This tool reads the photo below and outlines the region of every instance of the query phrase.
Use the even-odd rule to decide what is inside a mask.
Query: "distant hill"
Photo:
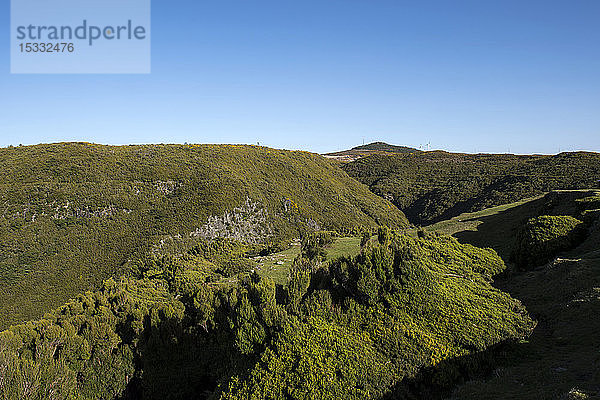
[[[356,150],[358,151],[365,150],[386,152],[395,153],[411,153],[421,151],[414,148],[403,146],[392,145],[382,142],[374,142],[372,143],[355,147],[351,150]]]
[[[122,274],[136,257],[170,244],[224,237],[264,246],[317,229],[348,231],[385,224],[401,227],[407,224],[405,216],[388,202],[374,195],[365,187],[318,155],[305,152],[277,150],[263,147],[235,145],[171,145],[109,146],[81,143],[62,143],[0,149],[0,328],[41,315],[79,293],[95,287],[110,276]]]
[[[581,189],[597,187],[600,179],[600,154],[589,152],[563,153],[553,156],[537,155],[483,154],[466,154],[433,151],[404,154],[380,153],[361,158],[341,166],[348,174],[370,187],[373,192],[391,201],[405,213],[412,223],[424,225],[453,217],[462,213],[476,211],[487,207],[509,203],[531,196],[556,189]]]
[[[325,154],[327,158],[337,159],[341,161],[351,161],[374,154],[397,153],[409,153],[420,152],[420,150],[409,147],[392,145],[382,142],[374,142],[372,143],[355,147],[349,150]]]

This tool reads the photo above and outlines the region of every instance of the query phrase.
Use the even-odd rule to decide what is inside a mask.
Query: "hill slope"
[[[38,316],[84,290],[95,287],[108,277],[126,271],[129,261],[168,241],[189,241],[222,237],[266,245],[314,229],[352,230],[383,224],[404,226],[407,222],[402,213],[318,155],[302,152],[292,152],[252,146],[210,145],[195,146],[173,145],[124,146],[120,147],[76,143],[59,144],[0,149],[0,295],[0,328]]]
[[[598,358],[600,320],[596,317],[600,311],[600,222],[597,218],[600,213],[600,191],[561,191],[510,205],[468,214],[427,227],[428,232],[452,233],[459,241],[479,246],[489,246],[508,262],[519,244],[519,234],[528,223],[545,215],[575,217],[587,222],[587,235],[576,248],[565,251],[554,249],[551,262],[531,270],[520,270],[513,267],[512,272],[496,282],[496,286],[520,300],[539,323],[528,340],[512,347],[496,363],[493,373],[471,380],[456,388],[452,400],[480,399],[597,399],[600,395],[600,370]]]
[[[587,152],[563,153],[553,156],[532,155],[528,156],[489,154],[463,154],[434,151],[408,154],[398,154],[390,155],[378,154],[356,160],[342,166],[346,172],[371,188],[374,193],[390,200],[405,212],[410,221],[416,224],[424,225],[453,217],[462,213],[476,211],[487,207],[509,203],[555,189],[578,189],[596,187],[600,179],[600,154]]]
[[[381,243],[369,243],[358,256],[340,258],[317,266],[308,259],[298,259],[289,281],[281,287],[255,274],[228,284],[207,279],[210,272],[198,258],[190,253],[161,266],[153,265],[136,279],[107,280],[99,291],[85,293],[41,320],[17,326],[0,333],[0,381],[0,398],[71,399],[286,399],[403,399],[428,398],[415,384],[424,374],[443,390],[460,372],[486,365],[486,350],[526,337],[535,325],[519,302],[489,285],[489,275],[505,267],[495,252],[461,244],[449,237],[413,239],[382,228]]]
[[[375,154],[398,153],[409,153],[420,152],[420,150],[403,146],[392,145],[382,142],[375,142],[365,145],[357,146],[349,150],[325,154],[326,157],[336,159],[342,161],[350,161]]]
[[[374,142],[368,144],[354,147],[352,150],[362,151],[363,150],[377,151],[393,153],[411,153],[421,151],[414,148],[404,146],[392,145],[382,142]]]

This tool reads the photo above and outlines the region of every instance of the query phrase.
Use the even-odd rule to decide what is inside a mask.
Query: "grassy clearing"
[[[342,256],[357,256],[360,252],[360,237],[343,237],[341,238],[336,238],[334,242],[326,248],[327,254],[327,261],[335,259]]]
[[[481,225],[484,221],[484,217],[495,216],[507,211],[534,201],[543,198],[545,194],[532,197],[508,204],[484,209],[480,211],[469,213],[463,213],[456,217],[427,226],[423,229],[427,232],[437,232],[442,234],[451,235],[463,231],[476,231],[479,225]]]
[[[291,247],[283,251],[266,256],[252,258],[257,261],[259,266],[257,270],[261,276],[271,278],[275,283],[282,284],[287,282],[288,276],[294,260],[300,253],[301,247],[298,239],[291,242]],[[326,247],[327,254],[326,261],[332,260],[342,256],[354,256],[360,254],[360,237],[340,237],[335,239],[331,245]]]
[[[439,222],[423,228],[427,232],[444,234],[453,236],[463,243],[468,243],[482,248],[490,247],[497,251],[506,263],[510,264],[509,258],[518,232],[528,219],[544,214],[553,215],[568,215],[574,212],[575,199],[584,197],[586,193],[598,193],[597,190],[563,190],[559,191],[553,191],[551,195],[536,196],[516,202],[471,213],[464,213],[449,220]],[[408,231],[412,236],[416,235],[416,229]],[[552,195],[552,201],[548,197]]]
[[[253,259],[259,263],[257,270],[261,276],[271,278],[276,284],[284,284],[287,280],[291,268],[294,260],[300,253],[301,248],[299,240],[294,240],[289,248],[283,251],[266,256],[260,257],[256,257]]]

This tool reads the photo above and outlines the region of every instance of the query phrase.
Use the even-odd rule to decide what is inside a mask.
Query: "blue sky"
[[[453,151],[478,152],[554,153],[569,150],[600,150],[600,2],[596,0],[411,1],[345,0],[249,1],[155,0],[152,4],[152,73],[148,75],[10,75],[9,28],[0,37],[0,146],[63,141],[87,141],[111,144],[146,143],[257,143],[275,147],[324,152],[338,150],[376,140],[417,147],[431,141],[431,147]],[[10,26],[9,3],[5,0],[0,16],[0,26]]]

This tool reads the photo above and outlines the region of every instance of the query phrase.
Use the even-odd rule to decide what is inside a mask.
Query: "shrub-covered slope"
[[[539,323],[528,340],[506,348],[488,374],[484,374],[456,388],[452,399],[460,400],[481,399],[563,400],[570,399],[600,399],[600,364],[598,360],[600,321],[600,263],[600,191],[562,191],[550,193],[540,198],[515,204],[511,208],[462,215],[456,219],[432,225],[426,231],[454,233],[460,242],[492,247],[507,261],[511,254],[530,255],[525,261],[538,261],[534,265],[546,263],[533,270],[515,269],[494,283],[497,287],[523,302],[529,312]],[[582,224],[584,220],[583,235],[571,236],[573,226],[580,232]]]
[[[105,146],[82,143],[64,143],[0,149],[0,328],[35,317],[82,291],[94,287],[110,276],[125,271],[130,260],[162,246],[203,238],[230,237],[241,241],[266,244],[294,235],[303,230],[322,229],[348,230],[385,224],[401,227],[407,223],[402,213],[318,155],[252,146],[212,145],[189,146],[184,145]]]
[[[378,245],[367,244],[361,255],[311,267],[310,260],[297,261],[297,269],[284,287],[253,274],[249,279],[226,283],[192,253],[141,268],[137,279],[107,280],[100,291],[86,293],[41,320],[13,327],[0,333],[0,383],[0,398],[61,399],[204,399],[334,399],[424,398],[415,383],[425,371],[436,389],[445,389],[466,370],[476,369],[485,361],[482,352],[496,345],[528,336],[534,325],[520,303],[490,285],[488,276],[503,269],[503,263],[495,252],[461,244],[449,237],[413,239],[389,231]]]
[[[457,388],[452,399],[463,400],[487,398],[498,399],[516,398],[526,400],[549,399],[600,399],[600,364],[598,360],[600,321],[600,246],[600,226],[596,221],[588,237],[581,245],[540,268],[515,275],[499,283],[500,287],[522,301],[539,324],[527,342],[515,346],[512,351],[506,352],[504,361],[498,364],[493,374],[477,379]]]
[[[463,154],[434,151],[409,154],[374,155],[343,165],[346,172],[370,187],[373,192],[390,200],[402,210],[413,223],[423,225],[450,218],[465,212],[472,212],[491,206],[514,202],[541,193],[556,189],[584,189],[597,187],[600,176],[600,154],[587,152],[563,153],[553,156],[534,155],[530,156],[491,154]]]

